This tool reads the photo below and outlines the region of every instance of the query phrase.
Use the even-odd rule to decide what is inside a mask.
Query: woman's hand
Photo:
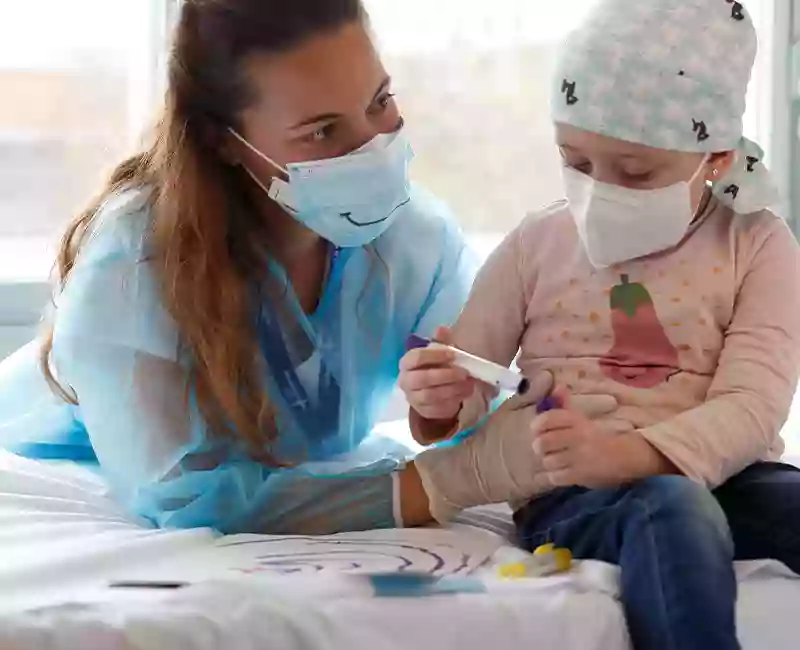
[[[462,509],[484,504],[508,502],[523,502],[535,495],[552,489],[550,478],[543,470],[541,455],[534,449],[535,435],[533,428],[539,403],[553,391],[553,376],[544,371],[531,379],[531,388],[526,394],[509,399],[492,414],[473,435],[455,446],[434,448],[423,452],[416,458],[415,465],[429,500],[431,515],[440,522],[447,521]],[[614,413],[619,406],[612,396],[595,395],[576,398],[572,408],[582,408],[587,417],[601,418]]]
[[[472,395],[475,388],[475,382],[466,371],[452,365],[455,360],[455,355],[447,349],[435,348],[423,348],[409,351],[401,360],[398,384],[412,409],[419,415],[428,420],[439,421],[455,421],[462,407],[463,402]],[[452,334],[449,328],[442,327],[437,330],[434,340],[448,346],[452,340]]]
[[[640,479],[656,475],[677,473],[677,469],[639,434],[634,431],[611,436],[596,421],[592,421],[579,411],[561,409],[540,415],[532,422],[532,430],[536,437],[534,448],[541,455],[542,468],[550,484],[555,487],[579,486],[593,489],[615,487]]]

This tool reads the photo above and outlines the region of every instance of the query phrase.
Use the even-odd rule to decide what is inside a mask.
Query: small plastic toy
[[[533,577],[544,577],[567,572],[572,569],[572,555],[569,549],[556,547],[552,544],[547,544],[536,549],[530,557],[524,561],[502,565],[498,570],[499,576],[505,579],[517,579]]]

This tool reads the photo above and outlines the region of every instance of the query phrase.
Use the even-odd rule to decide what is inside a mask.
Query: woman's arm
[[[425,526],[433,521],[430,511],[429,498],[424,488],[418,470],[413,462],[398,474],[399,498],[402,524],[407,527]]]
[[[793,235],[783,221],[775,218],[765,226],[753,226],[752,237],[756,244],[749,261],[745,259],[746,269],[715,377],[704,404],[667,421],[642,430],[641,435],[685,475],[714,487],[719,485],[751,464],[766,457],[777,446],[780,429],[786,419],[795,393],[800,363],[800,252]]]
[[[163,527],[212,527],[226,533],[240,532],[318,534],[395,526],[394,480],[391,475],[397,464],[377,463],[372,467],[360,468],[358,475],[336,477],[316,476],[304,466],[290,469],[274,469],[252,459],[228,440],[211,438],[197,409],[186,401],[186,372],[176,363],[128,348],[99,344],[89,338],[62,337],[58,338],[56,356],[61,375],[78,395],[80,414],[106,477],[127,508]]]
[[[189,527],[210,526],[226,532],[328,532],[395,526],[394,472],[401,463],[379,462],[355,475],[332,478],[316,477],[307,465],[288,470],[271,468],[248,457],[230,440],[211,437],[195,404],[187,400],[187,372],[180,358],[176,328],[161,305],[160,292],[144,253],[143,241],[148,215],[132,213],[127,203],[104,215],[98,229],[80,256],[63,293],[58,297],[54,323],[53,360],[59,381],[73,389],[80,403],[77,413],[87,431],[102,468],[117,497],[130,509],[161,526]]]

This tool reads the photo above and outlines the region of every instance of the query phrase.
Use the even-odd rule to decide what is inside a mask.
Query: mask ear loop
[[[694,183],[701,174],[707,164],[712,160],[713,154],[711,153],[706,153],[698,168],[689,181],[690,186],[694,184]]]
[[[288,177],[289,173],[287,169],[277,163],[268,156],[262,152],[241,135],[234,129],[232,127],[228,127],[229,132],[252,152],[270,164],[275,168]]]
[[[691,178],[688,183],[690,190],[699,176],[702,174],[706,165],[711,161],[713,154],[711,153],[706,153],[698,168]],[[706,191],[701,199],[700,204],[694,209],[693,224],[700,216],[708,205],[708,201],[705,201],[706,195],[710,187],[707,181],[704,184]],[[714,174],[718,174],[718,170],[714,169]]]
[[[267,196],[291,213],[297,214],[297,210],[281,195],[290,195],[289,183],[282,179],[278,178],[273,178],[269,188],[251,171],[247,165],[240,163],[241,167]],[[236,131],[233,127],[228,127],[228,131],[240,142],[256,155],[271,165],[285,176],[289,177],[289,173],[287,169],[277,163],[253,145]]]

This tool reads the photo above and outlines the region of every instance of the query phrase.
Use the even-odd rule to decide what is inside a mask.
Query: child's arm
[[[800,251],[794,237],[786,225],[776,218],[765,226],[754,226],[750,235],[755,244],[749,260],[742,260],[746,267],[717,371],[704,404],[667,421],[642,430],[641,434],[688,477],[716,487],[754,462],[764,459],[776,448],[781,427],[786,419],[796,390],[800,360]]]
[[[509,366],[517,354],[524,328],[527,303],[523,280],[520,229],[511,233],[492,254],[479,273],[463,312],[454,327],[451,342],[453,346],[504,366]],[[430,443],[447,437],[462,427],[471,426],[485,414],[494,391],[487,386],[479,385],[472,396],[464,402],[461,409],[456,409],[445,417],[434,420],[426,418],[412,407],[410,414],[410,425],[415,438],[421,442]]]

